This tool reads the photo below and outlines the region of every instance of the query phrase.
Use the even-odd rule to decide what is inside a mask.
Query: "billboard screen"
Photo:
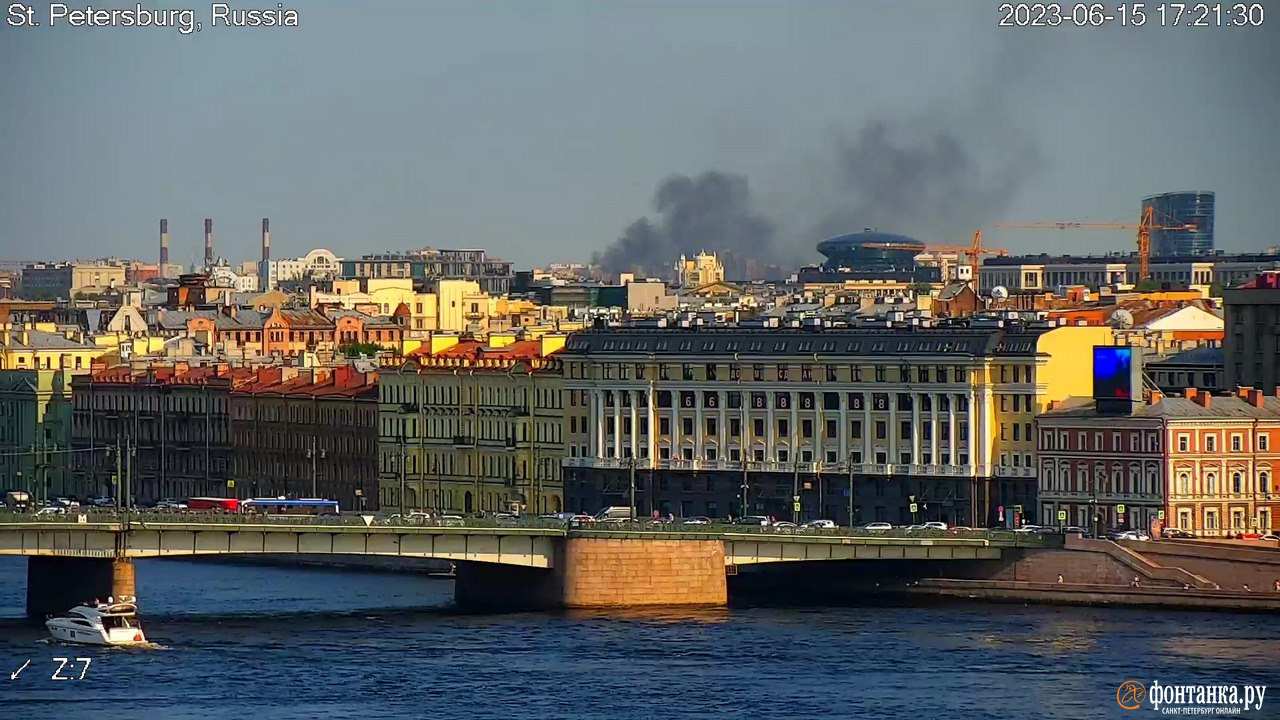
[[[1134,351],[1132,347],[1120,346],[1102,346],[1093,348],[1093,396],[1096,400],[1129,401],[1133,400],[1135,391],[1134,382]]]

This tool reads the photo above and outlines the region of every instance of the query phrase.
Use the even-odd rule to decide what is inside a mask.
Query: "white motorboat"
[[[45,624],[55,640],[90,645],[135,646],[147,644],[147,640],[137,619],[137,606],[131,602],[115,602],[101,605],[84,605],[73,608],[65,615],[51,618]]]

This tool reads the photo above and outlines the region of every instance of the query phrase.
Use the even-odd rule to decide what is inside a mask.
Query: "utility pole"
[[[743,475],[741,488],[741,503],[740,516],[744,517],[749,514],[748,502],[749,490],[748,476],[749,468],[749,460],[747,460],[745,448],[743,454]]]
[[[793,481],[792,508],[793,508],[793,523],[800,525],[800,520],[799,499],[800,495],[799,490],[799,462],[798,459],[793,463],[794,468]]]
[[[636,462],[634,457],[629,457],[628,461],[630,481],[630,518],[633,522],[637,520],[636,491]]]
[[[854,527],[855,522],[854,517],[855,504],[854,493],[854,454],[850,452],[848,458],[848,526],[851,531]]]
[[[115,503],[117,511],[121,509],[122,497],[122,483],[123,479],[122,468],[122,450],[119,436],[114,449],[114,456],[115,472],[112,478],[113,493],[115,497]]]

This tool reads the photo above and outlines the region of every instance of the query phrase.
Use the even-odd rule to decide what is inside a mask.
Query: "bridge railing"
[[[65,515],[41,515],[0,511],[0,529],[9,524],[37,524],[66,527],[82,523],[146,525],[151,524],[329,527],[379,527],[486,529],[530,529],[588,535],[615,534],[679,535],[684,537],[740,535],[757,536],[761,539],[795,537],[848,538],[945,541],[960,539],[983,540],[1004,546],[1034,548],[1063,546],[1063,535],[1020,533],[1002,530],[908,530],[901,528],[886,530],[841,527],[831,528],[783,527],[715,523],[705,524],[696,523],[639,521],[633,522],[566,522],[552,519],[476,517],[456,518],[394,516],[385,514],[299,515],[246,514],[199,511],[117,511],[110,509],[94,509],[83,513],[71,512]]]

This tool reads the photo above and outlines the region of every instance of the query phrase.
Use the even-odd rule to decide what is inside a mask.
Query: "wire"
[[[82,453],[105,452],[113,450],[114,446],[104,446],[100,447],[77,449],[67,449],[63,450],[50,448],[30,451],[0,453],[0,457],[14,457],[33,456],[45,454],[63,454]]]

